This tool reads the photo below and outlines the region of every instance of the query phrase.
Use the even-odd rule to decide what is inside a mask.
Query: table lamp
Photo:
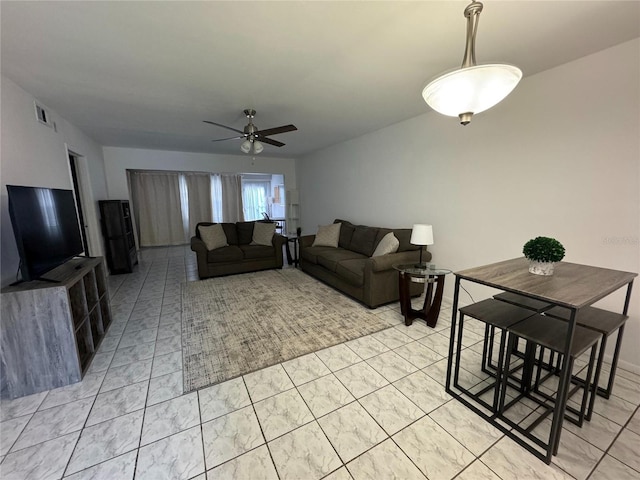
[[[424,224],[414,224],[412,230],[410,241],[411,244],[420,246],[420,254],[419,263],[415,268],[423,268],[422,257],[423,247],[427,245],[431,245],[434,243],[433,238],[433,232],[432,225]]]

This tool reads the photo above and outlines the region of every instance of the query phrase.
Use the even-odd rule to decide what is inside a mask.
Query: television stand
[[[48,278],[24,282],[3,288],[1,292],[1,323],[0,354],[3,367],[3,387],[11,399],[59,387],[80,381],[90,364],[93,357],[111,322],[111,315],[105,266],[102,257],[92,259],[74,258],[47,273]]]
[[[54,283],[60,283],[60,281],[59,280],[51,279],[43,277],[38,277],[37,280],[45,282]]]

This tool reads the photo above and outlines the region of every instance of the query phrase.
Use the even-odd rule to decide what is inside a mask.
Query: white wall
[[[182,171],[193,171],[219,173],[252,173],[283,174],[285,178],[286,188],[296,188],[295,160],[260,156],[238,155],[224,155],[167,151],[113,147],[103,147],[109,198],[114,199],[129,199],[126,173],[127,169],[165,170]]]
[[[501,104],[477,116],[467,127],[460,126],[457,120],[431,112],[299,159],[297,171],[304,233],[315,233],[318,224],[327,224],[337,217],[368,225],[409,228],[414,223],[434,224],[433,262],[455,271],[520,256],[523,244],[539,234],[559,239],[568,251],[564,260],[640,273],[640,39],[635,40],[524,79],[514,92]],[[621,359],[640,368],[640,290],[635,286]],[[600,305],[620,311],[624,299],[621,292],[604,300]],[[467,286],[476,301],[493,293],[478,286]],[[448,278],[447,295],[452,296],[453,277]],[[471,301],[462,292],[461,301]],[[415,102],[422,102],[418,91]]]
[[[19,262],[19,258],[8,212],[7,184],[25,185],[69,189],[73,188],[66,148],[84,157],[83,164],[87,169],[89,179],[88,194],[94,198],[93,202],[85,206],[86,222],[89,227],[89,246],[91,255],[102,256],[104,251],[98,222],[97,200],[106,198],[106,185],[102,149],[99,145],[81,131],[49,109],[50,117],[56,124],[57,131],[38,122],[35,115],[34,104],[35,98],[12,81],[2,75],[1,80],[1,173],[0,211],[1,215],[1,258],[0,262],[1,280],[3,286],[14,281]]]

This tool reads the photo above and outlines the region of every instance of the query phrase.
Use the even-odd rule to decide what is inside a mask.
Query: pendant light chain
[[[475,51],[475,42],[479,21],[479,17],[484,5],[480,2],[473,2],[467,6],[464,12],[464,15],[467,19],[466,45],[463,60],[461,67],[463,68],[477,65],[476,64]]]

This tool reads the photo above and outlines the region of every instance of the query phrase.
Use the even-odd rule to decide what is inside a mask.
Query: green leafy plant
[[[526,242],[523,248],[523,253],[527,259],[542,262],[559,262],[565,257],[565,249],[559,241],[553,238],[540,236]]]

